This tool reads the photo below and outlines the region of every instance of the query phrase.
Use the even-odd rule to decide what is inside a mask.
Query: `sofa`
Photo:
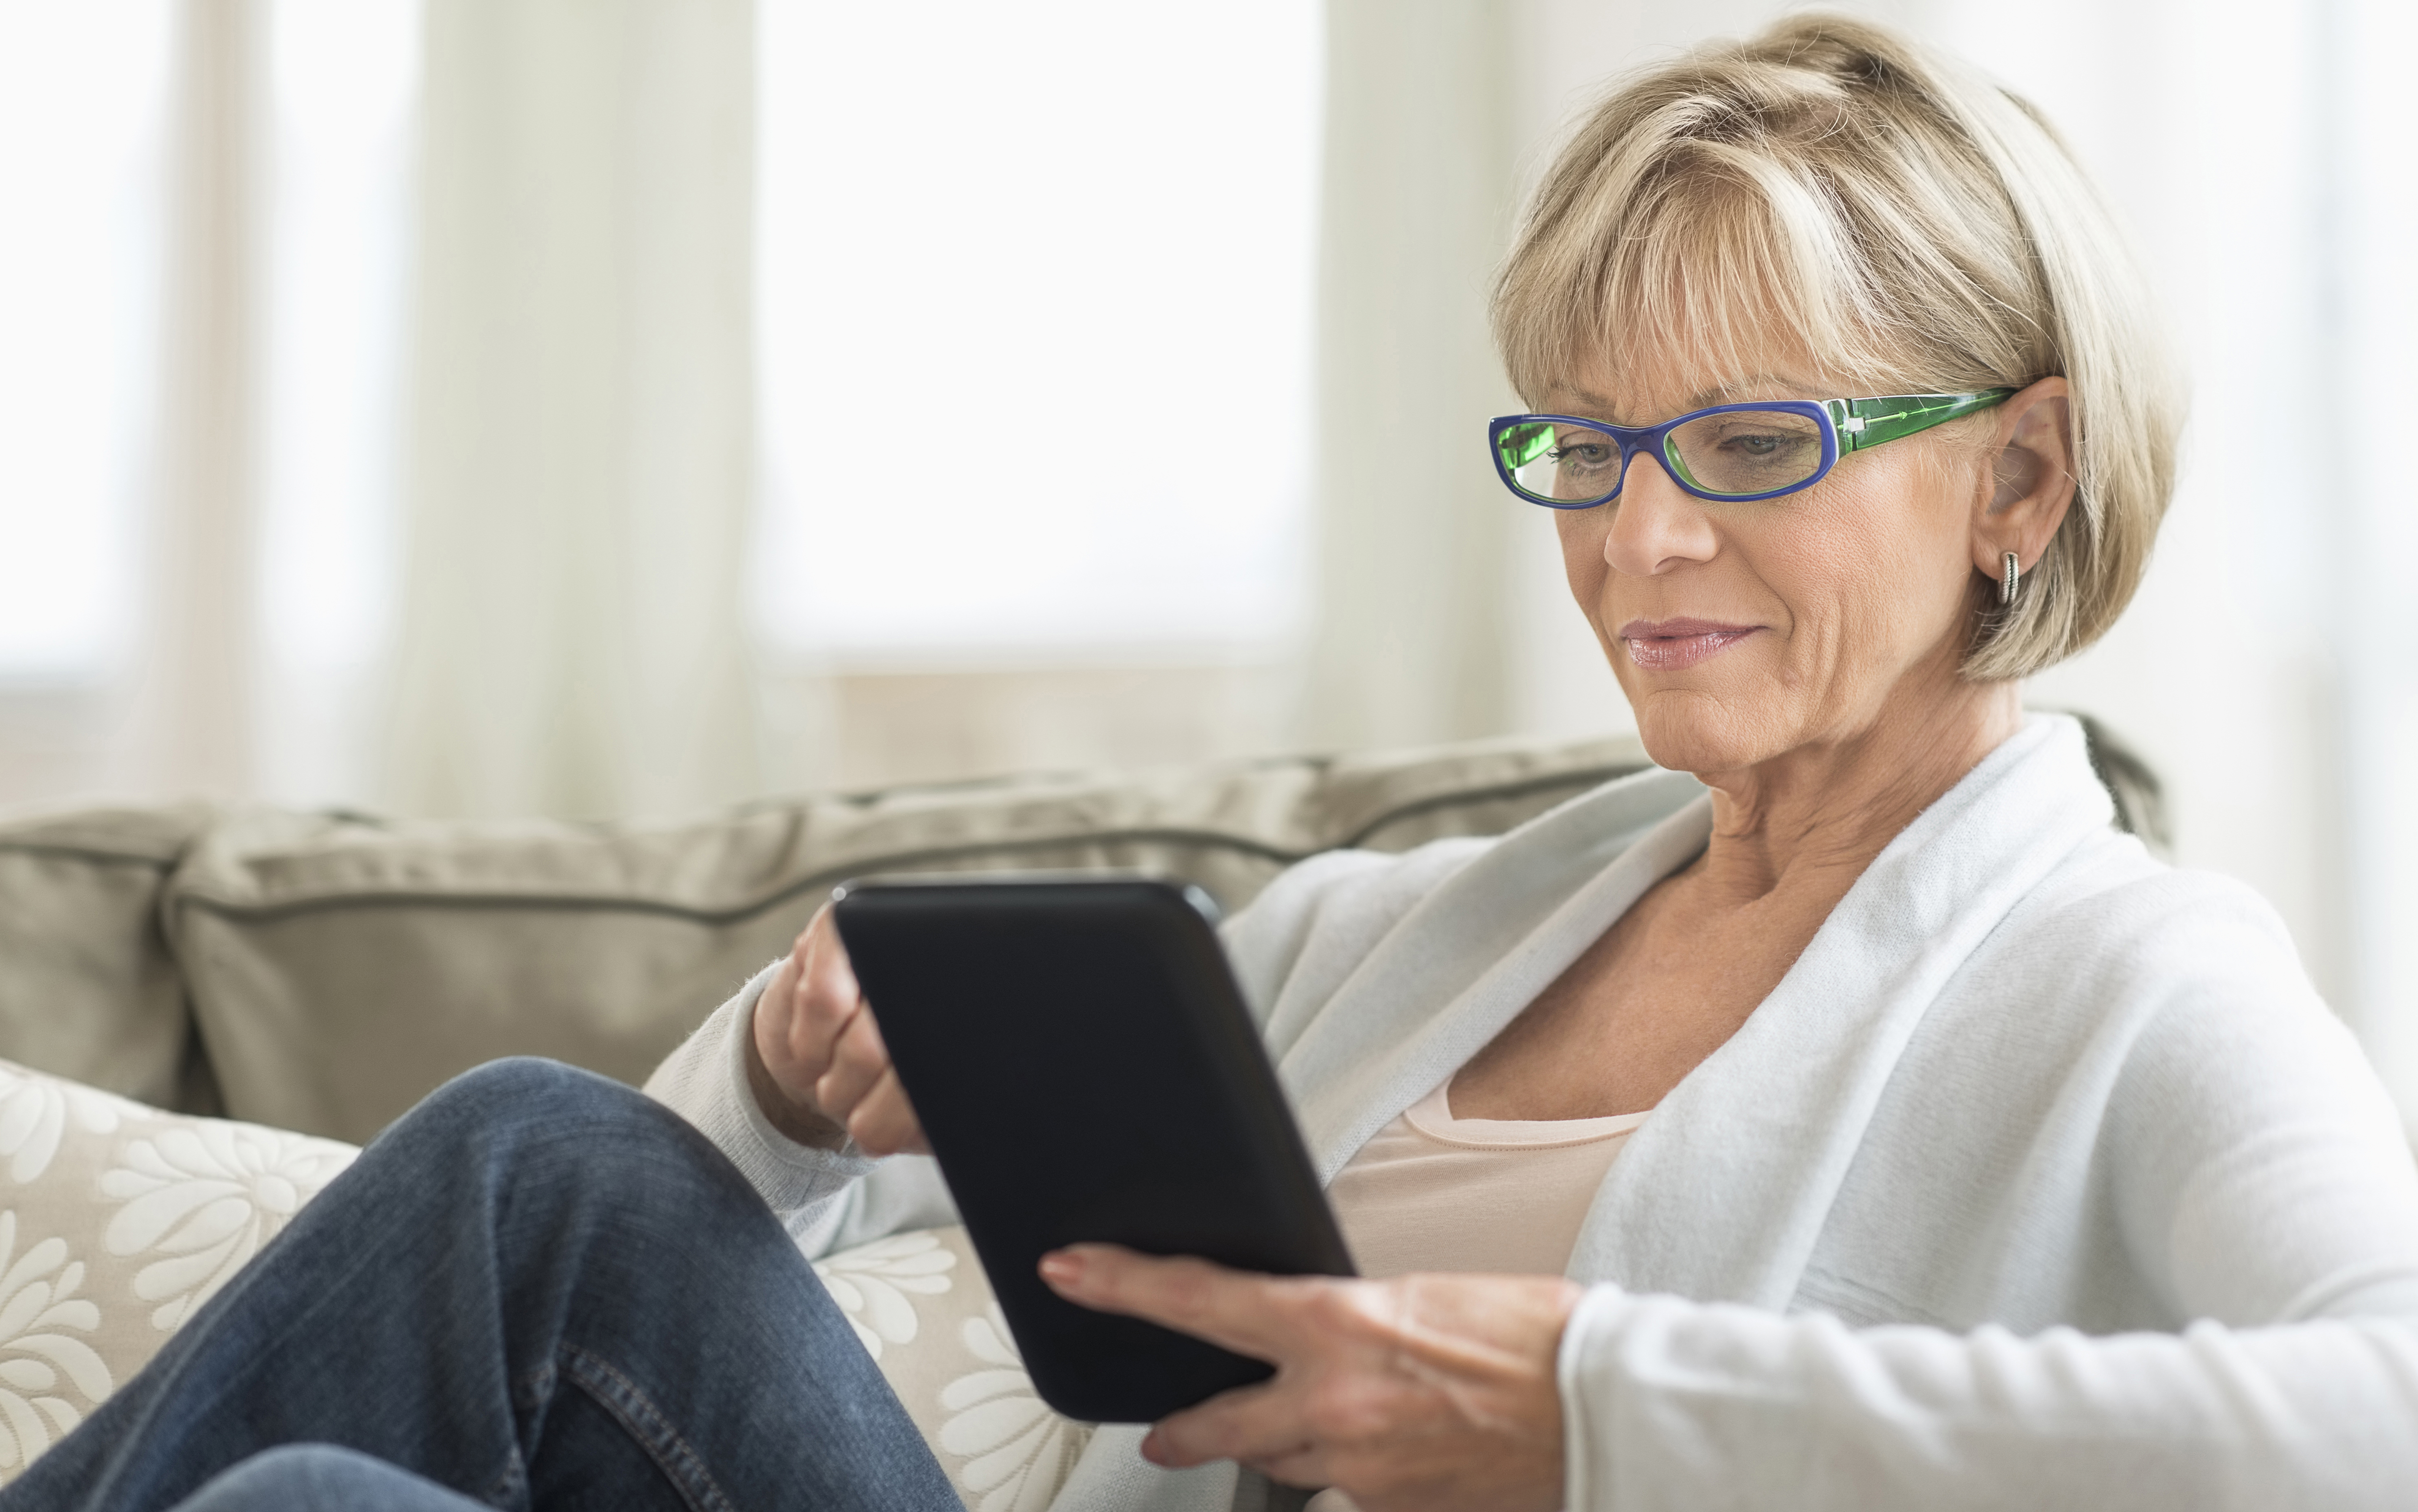
[[[202,804],[67,810],[0,822],[0,1479],[14,1473],[123,1381],[380,1129],[451,1075],[503,1055],[547,1055],[636,1085],[712,1008],[791,940],[837,881],[881,872],[1139,868],[1199,883],[1231,911],[1293,861],[1339,846],[1398,851],[1441,836],[1496,833],[1648,762],[1632,738],[1558,742],[1494,741],[1409,753],[1277,759],[1127,774],[1048,774],[755,802],[697,820],[645,823],[444,822]],[[1043,1505],[1089,1430],[1054,1416],[1034,1398],[960,1231],[902,1235],[817,1262],[819,1271],[968,1499],[981,1512]],[[2144,767],[2093,727],[2092,753],[2124,825],[2164,844],[2156,783]]]

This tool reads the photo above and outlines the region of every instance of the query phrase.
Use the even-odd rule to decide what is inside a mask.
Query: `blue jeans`
[[[710,1142],[677,1116],[615,1082],[542,1061],[500,1061],[455,1079],[391,1127],[94,1415],[0,1493],[0,1512],[470,1512],[477,1507],[748,1512],[759,1508],[958,1512],[958,1498],[842,1316],[757,1193]]]

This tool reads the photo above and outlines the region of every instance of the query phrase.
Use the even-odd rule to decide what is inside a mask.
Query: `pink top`
[[[1374,1136],[1333,1181],[1328,1195],[1362,1275],[1377,1278],[1420,1271],[1562,1275],[1586,1213],[1616,1153],[1648,1113],[1565,1121],[1461,1120],[1450,1115],[1447,1081]]]

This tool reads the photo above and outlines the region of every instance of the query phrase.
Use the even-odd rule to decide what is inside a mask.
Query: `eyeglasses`
[[[1630,459],[1640,451],[1652,451],[1675,482],[1693,496],[1716,502],[1771,499],[1820,481],[1845,452],[1865,450],[1997,405],[2018,390],[1997,387],[1975,392],[1724,405],[1690,412],[1656,426],[1632,427],[1566,416],[1517,415],[1492,420],[1489,432],[1495,467],[1507,487],[1524,500],[1555,509],[1583,510],[1600,505],[1620,494]]]

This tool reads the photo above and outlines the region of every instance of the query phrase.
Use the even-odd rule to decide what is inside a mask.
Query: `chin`
[[[1778,737],[1767,710],[1759,718],[1718,695],[1703,691],[1668,689],[1630,695],[1640,737],[1650,758],[1665,769],[1699,773],[1729,771],[1750,767],[1782,753],[1789,743]]]

